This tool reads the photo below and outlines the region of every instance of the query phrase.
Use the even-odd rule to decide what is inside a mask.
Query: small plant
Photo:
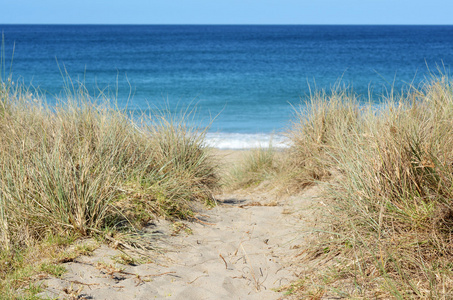
[[[177,221],[172,223],[173,231],[172,235],[176,235],[180,234],[181,231],[183,231],[187,234],[189,235],[193,234],[192,229],[186,224],[182,222],[177,222]]]
[[[83,244],[76,245],[74,250],[78,255],[91,256],[94,251],[99,248],[99,244],[97,243],[81,243]]]
[[[30,283],[24,292],[25,292],[24,295],[22,295],[21,299],[34,300],[34,299],[38,300],[43,298],[37,296],[37,294],[38,294],[44,291],[44,290],[41,285]]]
[[[284,295],[293,295],[304,289],[305,285],[305,280],[299,280],[296,282],[292,283],[288,285],[285,285],[275,289],[276,292],[284,292]]]
[[[108,264],[104,262],[99,262],[96,264],[96,268],[99,270],[100,270],[110,276],[113,276],[114,273],[120,273],[124,271],[124,268],[121,268],[117,267],[113,264]]]
[[[56,277],[60,277],[66,272],[66,268],[63,266],[57,264],[47,263],[42,263],[40,267],[40,271]]]
[[[123,265],[127,265],[136,266],[141,264],[145,262],[146,260],[141,259],[132,257],[132,256],[123,252],[111,258],[115,261],[115,262]]]

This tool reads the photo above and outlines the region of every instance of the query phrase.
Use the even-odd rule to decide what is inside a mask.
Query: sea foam
[[[289,142],[287,138],[282,135],[276,134],[268,134],[260,133],[256,134],[234,133],[207,133],[206,138],[206,142],[207,146],[219,149],[246,149],[263,147],[267,147],[271,146],[275,148],[285,148],[289,147]]]

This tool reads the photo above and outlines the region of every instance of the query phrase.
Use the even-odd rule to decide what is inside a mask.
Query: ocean
[[[433,72],[440,70],[448,75],[453,59],[453,26],[346,26],[284,25],[280,26],[216,25],[0,25],[4,38],[5,76],[12,72],[13,79],[44,93],[50,104],[61,93],[63,85],[62,71],[68,73],[74,81],[82,81],[90,91],[110,90],[120,107],[137,114],[163,108],[176,112],[196,108],[195,122],[201,126],[211,125],[207,137],[209,145],[224,149],[248,148],[259,145],[266,146],[271,140],[274,146],[282,147],[286,145],[283,135],[294,116],[294,110],[302,107],[311,91],[330,88],[340,83],[350,87],[366,101],[379,102],[379,96],[393,89],[399,91],[409,84],[419,85]]]

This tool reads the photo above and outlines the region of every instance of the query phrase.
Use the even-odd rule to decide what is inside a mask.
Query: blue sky
[[[0,0],[0,23],[7,24],[453,24],[453,0]]]

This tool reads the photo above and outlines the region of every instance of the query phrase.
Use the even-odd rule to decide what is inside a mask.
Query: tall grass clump
[[[251,187],[255,187],[264,181],[274,178],[279,172],[279,164],[277,152],[270,144],[268,148],[256,148],[249,151],[235,164],[228,170],[229,172],[224,176],[225,186],[229,189],[246,189]]]
[[[296,112],[296,117],[287,135],[291,142],[291,146],[288,150],[285,170],[284,174],[280,174],[285,183],[284,184],[293,191],[297,191],[320,180],[326,180],[332,176],[332,172],[335,172],[336,163],[335,158],[330,155],[331,151],[337,148],[337,137],[348,137],[361,123],[359,113],[359,105],[355,95],[350,89],[346,88],[335,87],[329,94],[324,90],[312,93],[307,103],[300,110]]]
[[[293,149],[299,156],[301,173],[314,172],[321,174],[336,172],[338,176],[327,182],[328,197],[328,219],[335,234],[327,234],[327,238],[320,243],[321,254],[335,259],[328,271],[324,273],[318,287],[339,291],[352,297],[379,297],[448,299],[453,297],[453,239],[453,93],[451,80],[444,76],[431,78],[428,83],[397,96],[393,94],[383,99],[379,107],[359,107],[354,97],[346,97],[340,102],[328,97],[317,99],[305,120],[297,124],[291,134],[294,144]]]
[[[197,199],[209,206],[215,205],[215,201],[211,193],[218,185],[217,167],[205,145],[205,139],[206,129],[201,129],[191,126],[190,114],[185,113],[176,116],[164,111],[157,111],[154,119],[145,126],[149,141],[153,148],[153,157],[156,171],[153,176],[144,178],[150,185],[150,189],[159,195],[158,200],[161,215],[165,215],[187,218],[190,214],[190,200]]]
[[[215,168],[204,146],[204,131],[191,129],[182,118],[175,122],[163,114],[151,117],[144,116],[142,124],[136,122],[124,111],[116,109],[103,94],[96,98],[91,97],[82,84],[71,84],[56,106],[47,106],[33,95],[16,88],[15,93],[2,89],[0,124],[0,251],[22,249],[37,243],[49,235],[68,235],[85,236],[101,233],[105,228],[116,229],[138,225],[142,220],[156,215],[187,218],[191,216],[191,202],[200,200],[209,202],[212,198],[211,192],[217,183]]]

